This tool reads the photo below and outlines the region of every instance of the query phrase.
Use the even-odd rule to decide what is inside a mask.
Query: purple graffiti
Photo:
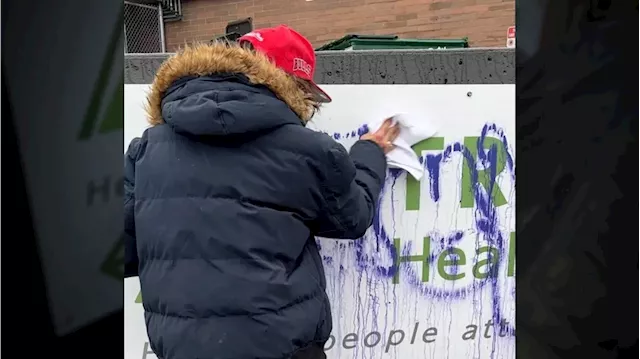
[[[499,229],[497,207],[494,203],[491,195],[496,184],[498,155],[500,149],[495,144],[485,150],[485,140],[488,135],[499,139],[504,151],[507,172],[515,181],[515,163],[506,137],[503,130],[494,124],[486,124],[481,131],[476,150],[477,158],[461,143],[452,143],[439,153],[426,155],[421,161],[429,178],[430,197],[437,203],[440,198],[440,177],[441,165],[449,160],[453,153],[461,153],[469,169],[475,202],[474,209],[474,229],[478,236],[498,250],[500,260],[490,262],[496,266],[492,270],[499,271],[506,257],[503,235]],[[467,286],[453,289],[437,288],[424,283],[418,273],[407,263],[396,263],[399,256],[408,256],[411,251],[410,243],[396,249],[390,233],[395,233],[395,222],[390,230],[384,226],[379,212],[374,218],[372,228],[375,239],[374,254],[365,247],[366,239],[338,244],[338,251],[353,251],[355,258],[355,268],[361,280],[363,275],[367,275],[367,285],[370,287],[381,281],[389,282],[401,270],[402,285],[408,285],[421,295],[437,301],[443,300],[464,299],[488,285],[491,291],[492,321],[500,324],[505,318],[502,313],[500,301],[502,293],[497,275],[490,275],[483,279],[475,280]],[[455,231],[450,233],[428,233],[432,241],[441,244],[439,249],[446,250],[463,239],[463,232]],[[332,137],[337,140],[360,136],[369,130],[365,125],[356,130],[343,133],[332,133]],[[338,276],[344,276],[344,263],[333,256],[324,256],[323,261],[328,267],[340,263]],[[488,170],[489,181],[486,188],[479,183],[478,163]],[[388,180],[392,185],[383,187],[383,192],[391,190],[402,171],[391,169]],[[432,267],[435,262],[436,256],[430,251],[428,262]],[[507,331],[511,337],[515,335],[515,326],[509,325]],[[495,335],[491,353],[493,359],[495,352]],[[373,309],[376,323],[378,314],[376,305]],[[378,303],[380,298],[374,298],[372,303]],[[382,192],[379,201],[379,206],[384,194]],[[384,260],[393,264],[383,264]]]
[[[370,131],[367,125],[366,124],[361,126],[358,129],[342,133],[336,132],[330,134],[327,132],[322,131],[324,133],[328,135],[329,135],[336,140],[354,138],[358,138],[363,135]]]
[[[440,168],[442,163],[446,163],[454,152],[463,152],[463,145],[459,143],[455,143],[446,147],[442,153],[434,155],[427,155],[426,158],[420,156],[420,160],[429,174],[430,186],[430,194],[433,200],[437,202],[440,196]]]

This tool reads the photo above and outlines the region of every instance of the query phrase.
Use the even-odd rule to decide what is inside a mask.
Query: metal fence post
[[[166,52],[166,42],[165,38],[164,25],[163,12],[161,4],[158,4],[158,21],[160,36],[161,50],[162,54]]]
[[[126,23],[123,24],[124,38],[124,49],[125,53],[129,53],[128,48],[127,34],[126,27],[127,29]]]

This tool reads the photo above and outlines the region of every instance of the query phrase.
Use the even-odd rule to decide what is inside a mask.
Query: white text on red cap
[[[311,76],[311,66],[307,62],[300,58],[294,58],[293,65],[293,71],[301,71],[308,75],[309,76]]]
[[[251,32],[244,35],[244,36],[248,37],[252,37],[256,39],[261,42],[264,41],[264,40],[261,34],[256,32]]]

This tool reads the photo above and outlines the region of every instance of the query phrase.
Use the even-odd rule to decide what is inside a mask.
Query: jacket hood
[[[282,70],[275,66],[266,56],[240,47],[234,44],[214,43],[187,46],[164,62],[157,71],[148,96],[146,109],[149,123],[153,126],[166,123],[188,132],[199,134],[225,134],[252,130],[277,125],[278,117],[289,117],[284,122],[291,122],[291,116],[305,124],[312,114],[313,104],[293,79]],[[269,123],[257,124],[261,119]]]

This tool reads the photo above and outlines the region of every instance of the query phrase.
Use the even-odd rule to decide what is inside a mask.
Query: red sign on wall
[[[508,26],[507,37],[507,48],[515,48],[516,44],[515,31],[515,26],[510,26],[509,28]]]

